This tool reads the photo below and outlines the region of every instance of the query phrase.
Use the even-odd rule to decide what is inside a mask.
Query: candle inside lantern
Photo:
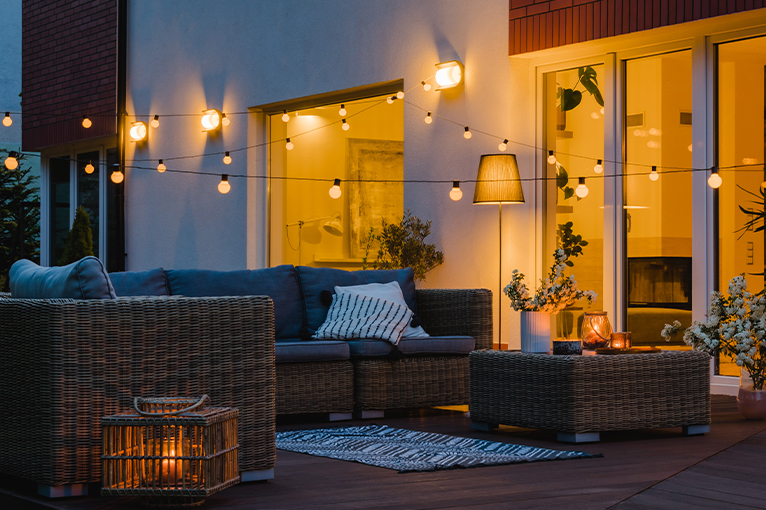
[[[611,347],[615,349],[628,349],[631,347],[630,336],[630,332],[614,332],[611,336]]]
[[[177,470],[176,459],[162,459],[162,480],[172,485],[175,485],[177,478]],[[174,449],[170,448],[169,453],[166,449],[168,443],[163,444],[163,456],[175,457],[176,454]]]

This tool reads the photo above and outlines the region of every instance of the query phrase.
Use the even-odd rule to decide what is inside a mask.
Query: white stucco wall
[[[370,3],[351,0],[253,0],[164,2],[133,0],[129,5],[128,113],[146,114],[198,113],[205,108],[218,108],[225,112],[242,112],[253,106],[403,78],[406,91],[435,73],[434,63],[456,59],[465,64],[465,86],[459,93],[411,90],[405,100],[477,130],[534,145],[534,111],[527,63],[508,59],[508,4],[506,0],[388,0]],[[127,269],[140,270],[152,267],[230,269],[262,266],[266,261],[264,186],[231,177],[232,191],[224,196],[215,190],[220,177],[129,169],[126,178]],[[433,220],[431,240],[445,254],[445,264],[429,273],[422,287],[485,288],[498,292],[498,206],[472,206],[474,183],[462,183],[464,198],[455,204],[448,197],[451,184],[405,184],[404,205],[423,220]],[[220,155],[167,162],[169,157],[232,150],[265,138],[253,115],[236,115],[217,138],[202,133],[198,117],[161,117],[160,129],[151,129],[148,143],[128,147],[127,159],[148,159],[130,164],[154,168],[163,157],[169,169],[236,174],[266,174],[265,150],[255,149],[231,154],[235,162],[225,167]],[[405,104],[404,121],[404,179],[475,179],[481,153],[496,153],[499,139],[476,133],[470,141],[463,138],[463,127],[437,119],[429,126],[423,122],[424,111]],[[503,206],[503,285],[514,267],[533,275],[531,184],[523,184],[528,204]],[[533,152],[511,143],[507,152],[517,154],[522,178],[533,176]],[[509,341],[509,321],[518,319],[502,297],[504,341]],[[248,188],[251,194],[248,214]]]

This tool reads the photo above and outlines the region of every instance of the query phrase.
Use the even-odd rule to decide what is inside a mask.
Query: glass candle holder
[[[631,332],[613,332],[611,335],[611,339],[610,346],[615,349],[631,349]]]

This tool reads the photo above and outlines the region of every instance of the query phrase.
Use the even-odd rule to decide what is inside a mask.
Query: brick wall
[[[509,0],[509,55],[513,55],[654,28],[744,11],[763,8],[766,0]]]
[[[23,113],[22,150],[33,151],[49,146],[116,134],[117,26],[117,0],[22,0],[22,97]],[[82,128],[82,114],[87,114],[94,124],[90,129]]]

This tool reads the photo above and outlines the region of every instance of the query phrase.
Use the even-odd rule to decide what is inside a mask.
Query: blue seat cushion
[[[252,270],[221,271],[201,270],[166,270],[171,294],[192,297],[264,295],[271,297],[274,304],[275,326],[275,338],[297,338],[301,328],[303,316],[298,285],[295,276],[295,271],[293,265],[283,265],[271,268]]]
[[[136,272],[120,272],[108,273],[117,297],[138,296],[170,296],[170,291],[166,273],[164,269],[160,268]]]
[[[324,304],[320,296],[323,291],[333,292],[335,286],[352,286],[373,283],[388,283],[394,281],[398,282],[408,307],[417,315],[416,290],[414,280],[414,274],[411,268],[391,270],[368,270],[350,271],[328,268],[320,268],[304,266],[299,266],[295,268],[299,283],[305,312],[304,322],[308,328],[309,334],[314,334],[326,319],[329,306]]]
[[[280,339],[275,342],[275,355],[276,363],[301,362],[330,361],[346,360],[350,359],[350,351],[348,342],[336,340],[319,340],[308,342],[303,341],[297,338],[291,339]]]
[[[439,336],[423,338],[401,339],[398,345],[399,351],[406,355],[425,355],[429,354],[440,355],[449,354],[456,355],[467,354],[475,349],[475,338],[465,336]],[[395,346],[385,341],[373,339],[348,340],[349,347],[352,357],[380,357],[389,355],[393,352]]]
[[[55,298],[90,299],[112,299],[116,298],[115,292],[105,268],[101,261],[94,257],[87,257],[66,266],[42,267],[29,260],[19,260],[12,265],[9,273],[11,294],[16,298],[46,299]]]

